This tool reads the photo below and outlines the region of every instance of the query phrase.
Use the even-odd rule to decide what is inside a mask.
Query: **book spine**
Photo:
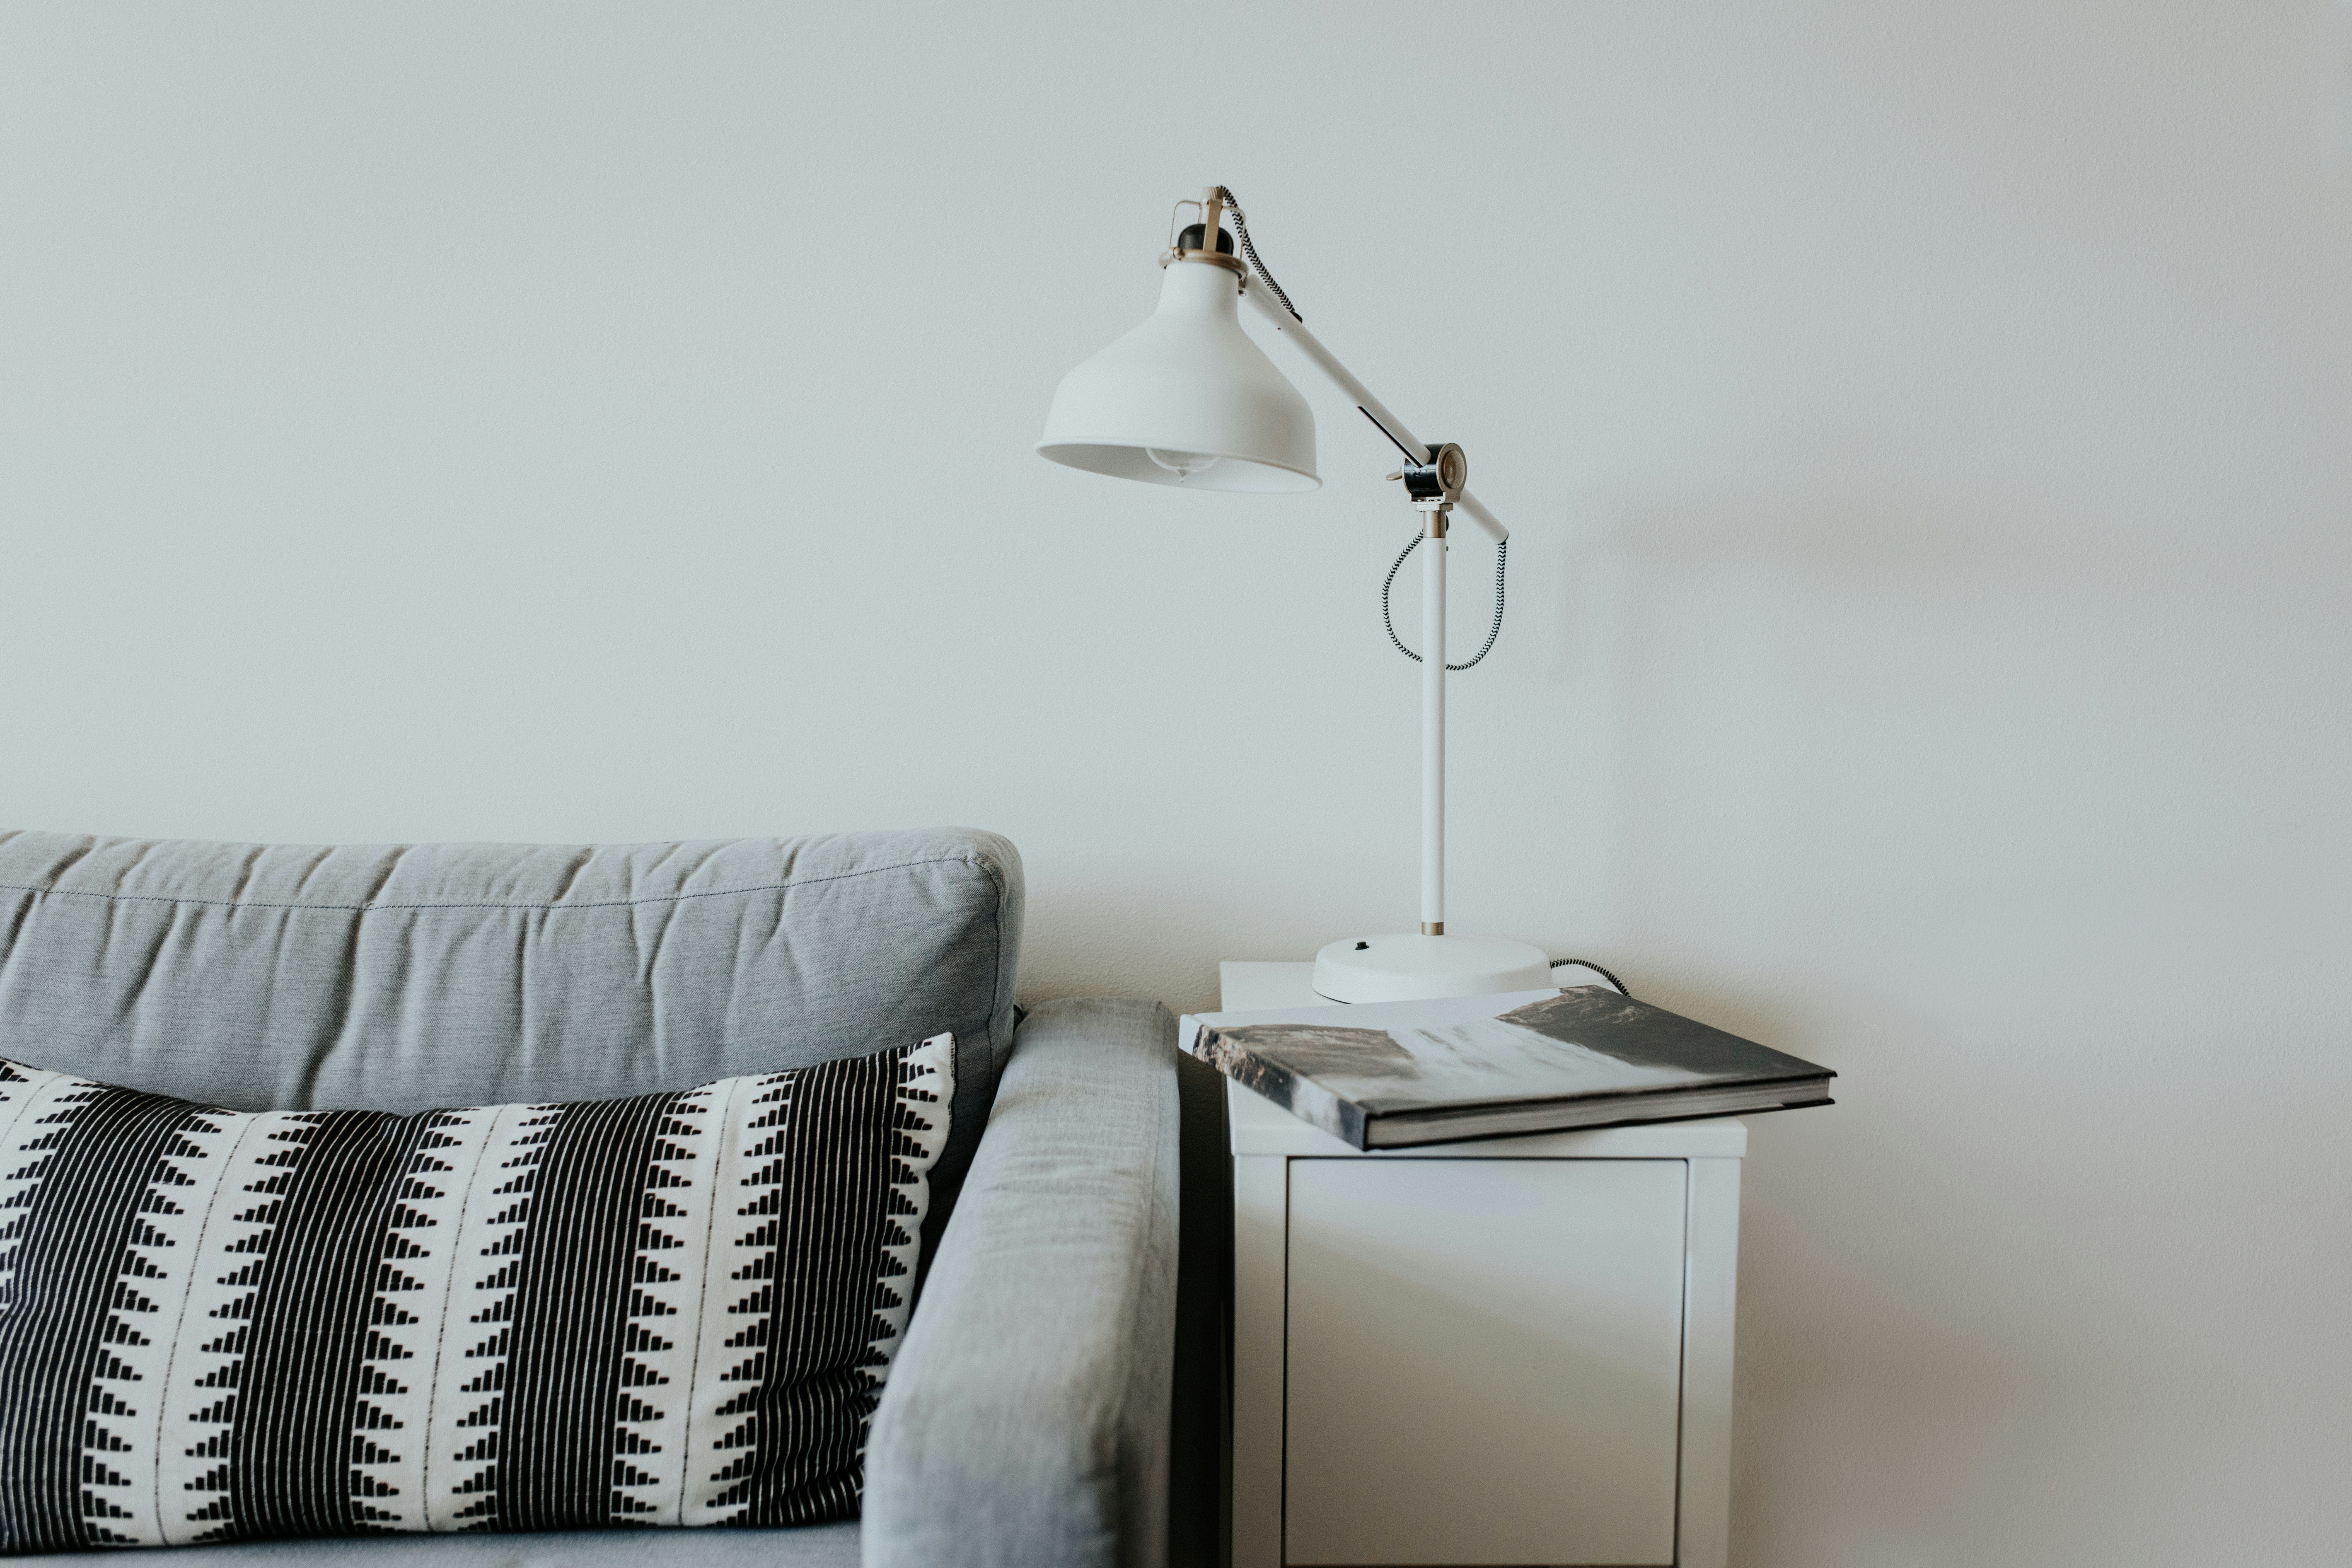
[[[1195,1036],[1192,1055],[1221,1073],[1282,1107],[1291,1114],[1360,1150],[1366,1148],[1366,1124],[1362,1110],[1309,1080],[1226,1043],[1219,1030],[1202,1027]]]

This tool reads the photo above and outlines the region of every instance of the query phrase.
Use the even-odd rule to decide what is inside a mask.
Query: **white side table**
[[[1362,1153],[1228,1081],[1234,1179],[1231,1531],[1233,1568],[1318,1564],[1608,1564],[1722,1568],[1726,1559],[1739,1172],[1746,1126],[1727,1118]],[[1225,963],[1222,1003],[1226,1011],[1310,1004],[1309,964]]]

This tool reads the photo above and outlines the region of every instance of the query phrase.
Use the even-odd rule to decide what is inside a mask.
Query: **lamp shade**
[[[1210,490],[1269,493],[1317,489],[1314,418],[1306,400],[1238,325],[1238,276],[1227,268],[1202,261],[1177,260],[1166,266],[1160,301],[1151,317],[1066,374],[1055,393],[1036,452],[1055,462],[1114,477]]]

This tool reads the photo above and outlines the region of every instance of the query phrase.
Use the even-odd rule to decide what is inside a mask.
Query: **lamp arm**
[[[1310,361],[1416,463],[1429,461],[1430,450],[1286,308],[1273,297],[1271,289],[1255,286],[1254,281],[1242,291],[1275,328],[1292,340]],[[1508,531],[1483,503],[1465,491],[1455,504],[1491,540],[1498,544],[1508,539]]]

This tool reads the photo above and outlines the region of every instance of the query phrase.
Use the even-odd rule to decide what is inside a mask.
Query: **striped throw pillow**
[[[426,1111],[227,1111],[0,1061],[0,1552],[385,1531],[530,1531],[613,1526],[801,1523],[856,1513],[866,1431],[908,1316],[930,1173],[950,1131],[953,1040],[945,1035],[871,1057],[625,1100]]]

